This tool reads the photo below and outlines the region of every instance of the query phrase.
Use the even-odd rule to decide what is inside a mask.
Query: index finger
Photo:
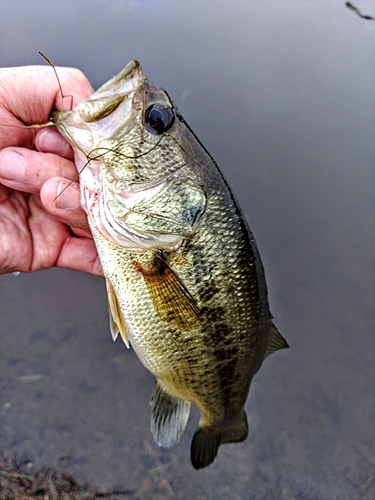
[[[70,108],[70,102],[74,107],[90,95],[93,90],[88,80],[80,70],[73,68],[56,67],[56,69],[64,95],[73,97],[65,99],[61,96],[60,87],[53,68],[48,66],[24,66],[26,67],[4,68],[0,69],[0,149],[9,146],[19,146],[33,148],[35,131],[31,129],[19,128],[25,125],[43,124],[49,121],[52,110],[57,109]]]

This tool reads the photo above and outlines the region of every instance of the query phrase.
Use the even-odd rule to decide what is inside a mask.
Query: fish
[[[190,458],[195,470],[213,463],[221,444],[244,441],[248,434],[248,423],[244,407],[252,380],[267,355],[289,346],[273,323],[269,308],[264,270],[254,237],[225,179],[211,156],[189,126],[167,92],[151,83],[144,75],[138,61],[132,61],[118,74],[72,110],[54,113],[52,119],[61,133],[72,145],[81,188],[82,206],[86,212],[106,281],[111,334],[114,340],[120,335],[127,346],[132,346],[143,365],[156,377],[156,384],[151,399],[151,429],[154,439],[160,446],[169,447],[177,443],[185,429],[192,403],[200,409],[201,417],[191,443]]]

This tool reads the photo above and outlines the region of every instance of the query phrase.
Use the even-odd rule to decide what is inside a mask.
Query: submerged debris
[[[95,500],[99,499],[116,500],[135,498],[132,494],[135,492],[130,490],[116,491],[105,491],[92,488],[87,485],[81,485],[68,473],[59,473],[51,468],[43,468],[39,470],[35,470],[33,463],[29,461],[5,458],[0,458],[0,500]]]
[[[367,15],[362,14],[358,8],[350,2],[348,0],[345,4],[346,7],[356,13],[357,15],[363,19],[368,20],[374,20],[374,17]]]

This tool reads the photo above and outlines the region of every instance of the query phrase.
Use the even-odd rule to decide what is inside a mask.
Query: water
[[[0,66],[44,64],[37,51],[45,53],[55,64],[80,67],[96,88],[115,74],[133,57],[140,60],[148,78],[169,91],[186,119],[218,163],[234,191],[256,236],[265,265],[274,320],[292,347],[267,359],[253,383],[247,405],[251,436],[242,444],[222,446],[214,465],[197,473],[189,464],[189,444],[199,415],[194,411],[180,444],[168,450],[157,448],[149,432],[149,399],[155,382],[132,352],[110,338],[103,280],[77,272],[55,269],[30,275],[0,276],[0,407],[1,411],[0,448],[4,453],[26,456],[36,463],[71,472],[78,479],[100,487],[133,489],[135,499],[234,499],[369,500],[375,497],[374,414],[374,266],[374,76],[374,22],[361,20],[340,2],[260,1],[205,2],[139,1],[9,1],[0,4]],[[370,14],[374,4],[358,1],[358,7]]]

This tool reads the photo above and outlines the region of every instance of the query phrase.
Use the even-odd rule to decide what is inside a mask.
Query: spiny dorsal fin
[[[116,340],[119,332],[122,339],[128,348],[130,347],[126,330],[126,324],[118,302],[116,294],[109,280],[106,278],[106,283],[108,302],[108,306],[110,322],[110,328],[113,340]]]
[[[266,352],[265,357],[266,357],[276,351],[284,348],[288,348],[289,346],[283,337],[278,331],[276,327],[272,321],[271,322],[271,327],[270,325],[269,335]]]
[[[198,323],[200,319],[200,313],[199,308],[182,281],[159,254],[155,254],[154,260],[152,266],[147,267],[134,261],[134,265],[138,271],[142,273],[151,297],[155,310],[162,321],[169,323],[174,326],[183,331],[189,330],[195,327]]]
[[[155,441],[161,446],[168,447],[172,446],[178,442],[186,426],[190,411],[190,403],[167,393],[161,385],[160,381],[157,381],[151,400],[152,411],[151,418],[151,430]]]

